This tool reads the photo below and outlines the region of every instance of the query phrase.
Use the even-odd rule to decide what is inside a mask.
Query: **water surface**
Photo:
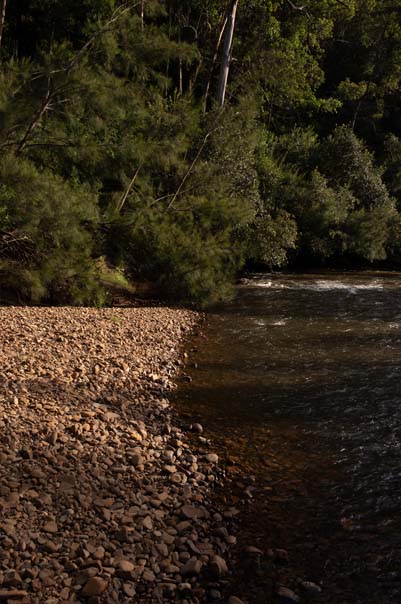
[[[314,580],[323,585],[322,601],[337,604],[392,604],[401,602],[401,278],[399,274],[350,274],[255,276],[242,283],[237,300],[210,314],[203,338],[196,342],[197,350],[189,359],[197,365],[191,372],[194,381],[181,395],[192,414],[208,425],[215,438],[223,440],[232,463],[257,477],[253,504],[258,513],[258,521],[252,525],[252,507],[244,531],[261,544],[289,548],[292,570],[286,578],[296,588],[296,578]],[[255,601],[263,601],[261,594],[255,594]]]

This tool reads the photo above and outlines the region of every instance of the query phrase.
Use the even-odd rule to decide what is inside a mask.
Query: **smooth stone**
[[[142,524],[143,527],[148,530],[152,530],[153,528],[153,522],[151,517],[150,516],[146,516],[143,521]]]
[[[131,465],[135,467],[142,465],[143,465],[144,461],[144,459],[142,455],[140,454],[135,454],[130,457],[130,459]]]
[[[300,600],[299,596],[294,592],[290,589],[283,586],[280,586],[276,591],[276,593],[277,597],[286,602],[299,602]]]
[[[204,516],[204,510],[201,509],[193,506],[188,505],[184,505],[181,509],[182,514],[188,519],[192,519],[201,518]]]
[[[43,528],[45,529],[43,530],[49,533],[57,533],[58,529],[57,523],[53,521],[49,521],[51,522],[46,523]]]
[[[191,558],[181,569],[181,570],[180,574],[184,577],[189,576],[195,576],[200,574],[203,565],[201,561],[196,558]]]
[[[301,582],[301,587],[306,591],[309,593],[314,594],[319,594],[322,592],[322,588],[318,585],[312,582],[308,581],[305,581]]]
[[[108,582],[100,577],[91,577],[87,582],[84,587],[82,591],[83,595],[90,597],[93,596],[98,596],[104,593],[108,586]]]
[[[263,551],[260,549],[254,546],[248,546],[243,549],[244,553],[250,556],[254,556],[263,555]]]
[[[124,583],[123,586],[123,590],[126,596],[127,595],[129,597],[134,597],[136,594],[136,592],[134,584],[130,583]]]
[[[226,563],[224,559],[218,555],[214,555],[210,561],[209,566],[210,570],[214,576],[218,578],[228,572],[228,568]]]
[[[287,563],[289,559],[289,556],[287,550],[283,549],[276,549],[275,552],[276,557],[277,561],[284,563]]]
[[[117,565],[118,569],[121,571],[125,573],[130,573],[134,571],[135,567],[135,565],[131,562],[128,560],[120,560]]]

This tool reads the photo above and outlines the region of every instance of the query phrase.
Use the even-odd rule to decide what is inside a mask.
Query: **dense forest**
[[[205,304],[228,295],[241,268],[248,264],[276,268],[295,264],[303,266],[388,261],[396,263],[401,257],[401,0],[278,0],[142,0],[134,3],[116,0],[0,0],[0,301],[94,304],[106,303],[109,284],[131,287],[148,282],[165,297]]]

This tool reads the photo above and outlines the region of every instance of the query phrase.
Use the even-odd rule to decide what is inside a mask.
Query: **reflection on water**
[[[198,367],[192,373],[194,380],[187,393],[189,407],[213,430],[215,437],[230,434],[229,454],[240,464],[257,474],[261,483],[269,485],[281,504],[271,508],[264,525],[270,536],[261,535],[261,539],[282,540],[293,551],[299,572],[325,584],[324,601],[333,603],[390,604],[401,601],[401,275],[357,274],[256,276],[243,282],[237,300],[210,315],[204,340],[194,358]],[[276,528],[277,521],[294,528]],[[305,569],[305,548],[308,552],[308,563]]]

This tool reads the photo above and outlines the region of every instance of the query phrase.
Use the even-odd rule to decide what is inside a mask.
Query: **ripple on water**
[[[325,601],[331,604],[350,602],[358,604],[398,604],[401,600],[401,583],[395,592],[383,581],[378,592],[370,575],[362,572],[359,567],[370,556],[382,556],[377,565],[386,573],[401,568],[401,326],[401,275],[334,274],[330,275],[260,275],[243,282],[238,299],[210,318],[209,339],[197,362],[202,366],[202,354],[208,369],[197,398],[195,377],[191,398],[196,409],[206,397],[210,415],[218,414],[240,435],[252,434],[251,441],[263,442],[261,457],[267,460],[272,446],[286,469],[297,467],[297,477],[305,486],[306,497],[292,495],[285,500],[285,522],[303,529],[288,536],[290,548],[302,551],[304,541],[316,540],[316,566],[333,581],[329,565],[334,565],[343,578],[353,572],[349,583],[354,591],[348,599],[326,591]],[[287,478],[284,471],[277,489],[279,493]],[[260,474],[272,472],[261,463]],[[354,539],[355,530],[361,533],[360,542]]]

